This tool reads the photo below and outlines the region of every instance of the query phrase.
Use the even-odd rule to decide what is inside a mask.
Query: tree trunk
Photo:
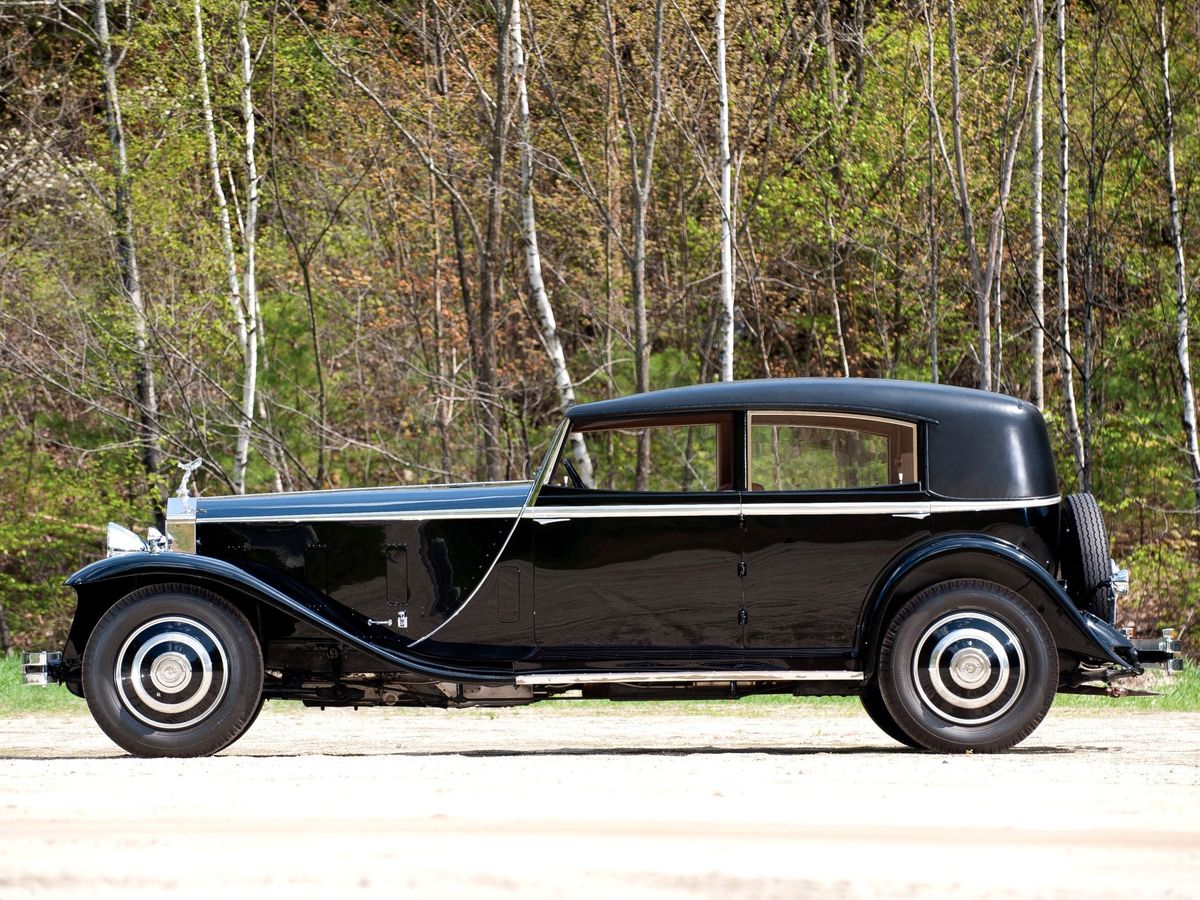
[[[259,196],[259,182],[255,153],[255,124],[252,85],[254,59],[247,35],[246,20],[249,13],[249,0],[241,0],[238,7],[237,32],[241,55],[241,99],[244,135],[244,178],[245,208],[242,228],[243,260],[244,336],[242,340],[243,371],[241,401],[233,471],[233,489],[235,493],[244,493],[251,435],[254,426],[261,316],[259,311],[256,278],[256,238]]]
[[[479,280],[478,338],[480,347],[477,380],[479,390],[480,416],[484,442],[485,474],[488,481],[500,481],[505,475],[504,455],[500,444],[500,399],[497,387],[497,357],[495,327],[498,282],[502,261],[499,257],[502,222],[503,179],[508,129],[508,95],[509,23],[513,14],[512,0],[500,0],[493,6],[496,19],[497,52],[494,70],[493,120],[490,147],[490,163],[486,227],[484,247],[479,256]]]
[[[979,337],[978,381],[980,389],[993,390],[992,353],[990,314],[991,298],[998,272],[1006,206],[1010,195],[1014,168],[1026,114],[1033,91],[1034,69],[1030,68],[1024,90],[1024,105],[1013,123],[998,175],[998,195],[991,217],[986,253],[981,254],[978,245],[966,171],[962,125],[961,92],[954,0],[948,0],[948,44],[951,82],[952,128],[954,159],[953,165],[944,146],[931,75],[927,95],[940,152],[959,206],[963,234],[976,302]],[[1014,104],[1016,71],[1014,67],[1010,82],[1005,118],[1007,122]],[[932,57],[932,25],[927,2],[924,6],[927,33]],[[931,57],[930,72],[934,69]]]
[[[143,466],[148,475],[156,473],[161,463],[159,415],[154,372],[149,349],[149,323],[142,292],[133,222],[131,184],[116,75],[117,66],[112,53],[105,0],[94,0],[94,28],[103,81],[106,128],[113,158],[114,194],[113,215],[122,291],[133,312],[135,363],[135,401],[138,407],[139,437]]]
[[[522,232],[530,289],[541,327],[542,335],[551,364],[561,404],[564,410],[575,402],[575,394],[558,331],[556,319],[543,279],[533,196],[533,157],[520,6],[520,0],[512,0],[510,31],[513,76],[518,98],[521,184],[520,189]],[[569,435],[576,472],[587,487],[594,487],[592,463],[582,433],[574,432]]]
[[[991,390],[991,361],[990,286],[982,283],[980,259],[976,239],[973,212],[968,189],[962,133],[961,93],[954,0],[948,0],[948,43],[951,81],[951,119],[959,204],[964,239],[967,249],[975,296],[979,338],[978,385],[982,390]],[[934,92],[931,83],[929,92],[931,104]]]
[[[716,65],[718,85],[721,168],[720,201],[721,211],[721,280],[720,284],[722,316],[720,365],[722,381],[732,381],[734,377],[734,267],[735,263],[731,197],[732,189],[732,166],[729,135],[729,102],[726,69],[726,46],[725,23],[726,0],[717,0],[716,19]]]
[[[1163,96],[1163,139],[1166,156],[1166,168],[1171,236],[1175,258],[1176,324],[1176,354],[1179,371],[1182,406],[1182,422],[1196,508],[1197,527],[1200,527],[1200,442],[1197,435],[1196,411],[1189,348],[1189,307],[1187,289],[1186,263],[1183,246],[1174,157],[1174,120],[1170,80],[1169,49],[1167,41],[1165,0],[1159,0],[1157,7],[1157,20]]]
[[[210,179],[217,208],[226,273],[228,297],[235,324],[235,331],[244,366],[246,361],[246,350],[252,331],[242,299],[238,268],[227,199],[222,182],[210,93],[204,38],[202,9],[199,0],[194,0],[193,11],[195,22],[195,44],[204,131],[206,140]],[[242,441],[244,432],[248,444],[249,435],[245,427],[244,401],[245,371],[243,368],[243,406],[239,413],[237,447],[233,477],[233,490],[237,493],[244,493],[245,462],[242,453]]]
[[[1056,19],[1058,46],[1058,111],[1059,143],[1058,228],[1056,258],[1059,311],[1059,339],[1061,348],[1064,412],[1078,485],[1084,484],[1085,461],[1075,396],[1071,347],[1069,273],[1069,138],[1066,71],[1066,59],[1065,0],[1056,0]]]
[[[936,212],[936,195],[935,130],[940,134],[933,97],[933,87],[935,71],[933,35],[927,0],[923,4],[923,11],[927,29],[927,69],[926,73],[928,97],[928,210],[929,282],[929,344],[931,381],[936,384],[939,380],[938,311],[938,299],[939,251]]]
[[[1043,96],[1044,74],[1044,25],[1042,11],[1042,0],[1030,0],[1031,11],[1034,34],[1034,77],[1032,103],[1031,139],[1032,169],[1031,227],[1032,237],[1031,259],[1032,273],[1031,386],[1030,393],[1032,402],[1039,410],[1044,408],[1044,325],[1045,319],[1044,296],[1043,174]]]
[[[606,3],[604,8],[610,56],[617,84],[618,104],[624,124],[629,145],[629,161],[633,193],[632,249],[630,253],[631,299],[634,315],[635,387],[637,392],[649,391],[650,345],[645,284],[647,215],[653,181],[653,164],[662,103],[664,1],[657,0],[655,7],[655,26],[651,68],[651,105],[644,140],[639,142],[633,120],[629,97],[625,87],[621,60],[616,43],[616,27],[610,6]],[[647,490],[651,462],[649,434],[643,430],[637,435],[638,453],[635,482],[637,490]]]

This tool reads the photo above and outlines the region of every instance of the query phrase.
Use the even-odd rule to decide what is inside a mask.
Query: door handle
[[[570,517],[534,517],[533,521],[537,524],[542,525],[548,525],[562,523],[571,521]]]
[[[908,513],[896,513],[892,514],[892,517],[897,518],[907,518],[920,520],[929,517],[930,513],[927,511],[922,512]]]

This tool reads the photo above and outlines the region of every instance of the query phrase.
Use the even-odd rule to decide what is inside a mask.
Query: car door
[[[862,607],[876,580],[906,548],[928,536],[929,500],[918,479],[918,424],[868,415],[824,412],[776,412],[748,413],[746,428],[747,488],[743,495],[745,639],[746,650],[837,656],[851,652]]]
[[[534,552],[535,638],[545,659],[699,657],[710,651],[731,651],[741,647],[739,565],[740,556],[739,495],[733,488],[730,414],[597,423],[581,428],[594,473],[587,485],[562,458],[532,508]],[[640,440],[649,445],[650,458],[639,484],[637,459]]]

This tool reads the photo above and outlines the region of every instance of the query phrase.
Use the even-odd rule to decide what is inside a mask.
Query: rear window
[[[750,418],[748,441],[749,480],[752,490],[783,491],[809,491],[865,488],[916,483],[916,425],[871,417],[823,413],[754,413]]]

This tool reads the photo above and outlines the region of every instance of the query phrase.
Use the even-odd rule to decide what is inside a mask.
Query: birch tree
[[[1059,325],[1064,413],[1078,484],[1084,485],[1086,464],[1075,395],[1070,320],[1069,237],[1069,129],[1066,66],[1066,0],[1056,0],[1058,116],[1058,213],[1056,259]]]
[[[529,285],[540,325],[542,339],[549,357],[561,406],[565,409],[575,402],[575,393],[559,335],[555,314],[544,283],[538,239],[533,191],[533,154],[526,74],[526,62],[522,34],[520,0],[513,0],[510,15],[510,34],[512,69],[518,104],[520,163],[520,195],[522,234]],[[593,468],[583,435],[574,431],[569,437],[575,469],[586,487],[593,487]]]
[[[203,14],[200,0],[193,0],[195,49],[210,180],[220,228],[228,297],[242,362],[242,379],[232,477],[233,491],[240,494],[245,492],[250,442],[255,419],[258,364],[259,325],[261,316],[258,306],[255,271],[255,248],[258,208],[258,179],[254,153],[255,129],[251,84],[253,63],[246,31],[247,2],[238,3],[237,34],[241,60],[241,96],[244,133],[243,183],[246,197],[245,211],[240,230],[244,262],[240,275],[234,243],[228,199],[224,189],[213,114],[204,39]]]
[[[259,351],[262,338],[262,319],[258,296],[256,254],[260,181],[256,159],[256,129],[252,86],[255,62],[247,31],[249,0],[240,0],[237,11],[236,35],[239,52],[239,94],[242,123],[242,189],[244,200],[237,208],[242,260],[240,275],[234,245],[228,199],[223,188],[204,43],[203,16],[200,0],[194,0],[193,7],[197,64],[210,179],[213,190],[221,232],[228,296],[242,363],[241,385],[231,483],[234,493],[244,493],[251,441],[257,411],[262,408],[258,396]]]
[[[721,167],[720,198],[721,232],[721,275],[720,286],[722,315],[720,367],[722,381],[732,381],[734,377],[734,240],[731,199],[732,189],[732,164],[729,135],[729,101],[726,71],[726,41],[725,22],[726,0],[717,0],[716,17],[716,69],[719,105],[719,132]]]
[[[494,481],[504,478],[504,460],[500,443],[500,399],[497,387],[497,355],[495,327],[498,286],[502,271],[501,246],[503,219],[503,185],[510,119],[508,104],[510,23],[514,13],[514,0],[493,0],[497,41],[494,71],[485,233],[482,251],[478,257],[478,283],[479,287],[478,328],[479,353],[477,379],[480,392],[480,419],[484,434],[485,469],[487,480]]]
[[[1040,409],[1044,409],[1044,389],[1043,385],[1045,320],[1044,291],[1043,176],[1043,95],[1044,73],[1044,29],[1042,0],[1031,0],[1031,13],[1034,36],[1034,46],[1031,127],[1031,236],[1032,314],[1031,343],[1031,401]]]
[[[1176,356],[1179,372],[1182,406],[1181,415],[1188,460],[1196,503],[1195,514],[1200,527],[1200,443],[1197,436],[1196,412],[1189,346],[1189,313],[1188,286],[1176,179],[1175,156],[1174,114],[1170,82],[1170,60],[1167,34],[1165,0],[1159,0],[1157,7],[1158,52],[1162,79],[1162,133],[1165,155],[1165,171],[1168,194],[1170,237],[1173,248],[1176,302]]]
[[[139,440],[143,467],[149,475],[157,472],[161,463],[159,413],[154,373],[149,344],[150,326],[142,290],[134,228],[130,170],[116,74],[121,58],[114,58],[111,41],[105,0],[94,0],[93,15],[94,37],[102,75],[106,132],[112,156],[114,188],[111,212],[115,230],[117,257],[122,293],[133,314],[135,373],[135,400],[138,408]]]

